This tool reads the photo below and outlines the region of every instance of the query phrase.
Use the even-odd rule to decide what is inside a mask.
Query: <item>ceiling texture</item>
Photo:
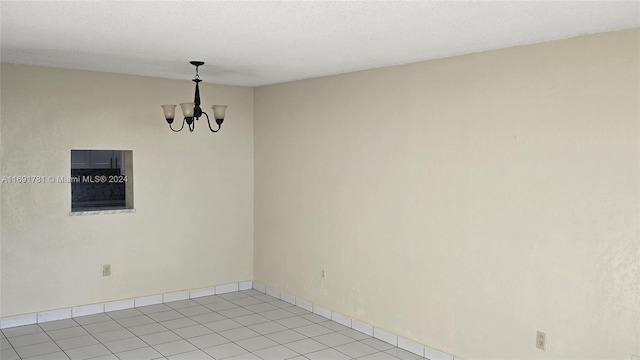
[[[0,5],[0,58],[2,62],[37,65],[187,80],[195,75],[189,60],[206,61],[200,71],[203,81],[222,84],[256,86],[428,60],[640,26],[640,1],[493,1],[489,2],[469,1],[334,1],[226,1],[2,1]]]

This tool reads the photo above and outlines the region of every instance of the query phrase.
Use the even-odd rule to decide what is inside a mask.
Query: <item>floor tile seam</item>
[[[200,348],[198,349],[204,352],[209,356],[210,356],[215,360],[216,360],[213,356],[208,354],[207,350],[210,350],[216,347],[223,346],[221,345],[230,344],[228,343],[222,343],[224,344],[213,345],[208,347]],[[233,344],[233,342],[230,343]]]
[[[330,347],[328,348],[333,348],[339,346],[349,344],[356,342],[358,342],[359,341],[351,338],[348,338],[353,341],[350,341],[346,343],[341,344],[333,346],[328,345],[318,340],[314,340],[316,341],[323,344],[324,345]]]
[[[317,351],[306,354],[306,355],[310,355],[316,353],[327,350],[327,349],[331,349],[340,353],[346,356],[349,360],[356,359],[356,360],[359,358],[353,358],[350,356],[341,352],[333,347],[327,347],[329,348],[319,350]]]
[[[331,348],[331,346],[329,346],[321,342],[314,339],[314,338],[298,332],[296,330],[296,333],[297,333],[304,337],[304,339],[295,340],[282,345],[286,346],[286,344],[290,344],[296,342],[305,340],[309,339],[317,342],[329,348]],[[289,329],[294,331],[295,331],[295,329]],[[294,351],[296,350],[290,349]],[[303,355],[305,354],[300,354]]]
[[[60,346],[57,341],[62,341],[76,338],[86,336],[91,336],[94,340],[98,342],[98,344],[103,344],[92,334],[88,333],[88,334],[78,336],[64,339],[54,340],[55,343],[60,347]],[[95,344],[91,344],[93,345],[88,345],[80,346],[72,348],[66,349],[68,350],[72,350],[76,348],[84,347],[88,346],[97,345]],[[65,350],[61,348],[64,352]]]
[[[7,339],[7,340],[11,346],[15,349],[15,348],[19,348],[27,346],[35,345],[48,342],[49,341],[45,341],[29,344],[20,346],[16,346],[10,341],[12,340]],[[30,334],[26,334],[12,337],[15,339],[20,337],[40,334],[38,333],[32,333]],[[50,336],[44,332],[50,340],[52,340]]]
[[[55,340],[51,339],[51,335],[50,337],[49,334],[47,334],[55,346],[61,351],[68,357],[71,358],[58,344]],[[46,355],[51,354],[58,352],[59,351],[54,351],[46,353],[32,356],[31,357]],[[18,358],[21,359],[23,358],[21,357],[17,350],[16,353],[17,355],[18,353]]]
[[[64,340],[76,338],[81,336],[90,335],[93,337],[93,334],[91,333],[81,325],[77,325],[79,326],[75,326],[72,328],[80,327],[78,328],[83,328],[81,329],[87,333],[85,334],[75,336],[67,337],[59,339],[53,339],[49,333],[46,334],[55,342],[56,342],[59,340]],[[73,329],[71,328],[67,328],[65,329],[61,329],[59,330]]]
[[[96,333],[92,333],[85,329],[83,325],[79,325],[84,328],[83,329],[97,341],[103,347],[111,354],[115,356],[119,359],[115,352],[111,351],[105,344],[108,342],[103,342],[96,338],[95,334],[103,333],[111,331],[116,331],[121,329],[104,331]],[[120,324],[114,319],[109,316],[112,319],[106,321],[114,321],[124,329],[128,331],[132,334],[137,338],[144,342],[138,335],[132,332],[126,327]],[[115,340],[110,342],[125,340],[129,338],[125,338],[123,339]],[[94,358],[109,355],[107,354],[103,355],[100,355],[92,358]],[[71,360],[71,356],[65,352],[65,353]],[[87,358],[86,360],[91,360],[91,358]],[[90,323],[85,325],[91,325]],[[88,346],[93,346],[92,344]],[[134,348],[130,350],[135,350]],[[128,349],[124,351],[129,351]],[[99,323],[97,322],[92,324]],[[71,350],[73,349],[68,349]]]
[[[189,350],[182,352],[177,353],[169,355],[166,355],[166,356],[159,351],[159,350],[155,348],[155,346],[160,345],[171,343],[172,342],[167,342],[167,343],[152,345],[148,345],[150,346],[164,357],[169,356],[173,356],[188,352],[195,351],[194,349]],[[200,348],[193,344],[192,344],[185,339],[180,340],[172,341],[173,342],[186,341],[189,345],[194,346],[196,350],[200,350]]]
[[[117,355],[123,353],[132,351],[146,348],[150,348],[155,351],[162,355],[160,356],[162,357],[154,358],[152,359],[162,359],[167,358],[163,355],[157,350],[154,346],[147,344],[147,346],[140,347],[122,351],[115,353],[111,352],[119,359],[121,358]],[[86,360],[90,360],[92,359],[88,359]],[[174,355],[169,355],[172,356]]]
[[[286,345],[291,343],[303,340],[305,339],[301,339],[299,340],[293,341],[286,344],[281,344],[281,345],[297,354],[299,355],[297,356],[303,356],[304,358],[304,354],[297,351],[293,349]]]
[[[88,332],[86,333],[92,335],[106,332],[118,330],[118,329],[104,331],[96,332],[94,333],[90,331],[86,328],[84,327],[89,325],[98,324],[96,323],[91,323],[93,324],[80,325],[80,327],[82,327],[84,331]],[[126,328],[124,327],[118,323],[119,326],[122,326],[122,328]],[[112,321],[114,320],[109,320]]]
[[[189,317],[191,316],[187,315],[180,311],[180,310],[185,309],[189,309],[187,308],[183,308],[179,310],[175,310],[178,312],[182,315],[185,316]],[[203,306],[199,304],[198,304],[198,306]],[[198,316],[196,315],[191,315],[194,316]],[[212,310],[208,309],[211,311],[214,311]],[[203,314],[199,314],[197,315],[201,315]],[[196,307],[195,305],[194,307]]]
[[[37,333],[39,332],[33,332],[19,335],[9,336],[7,336],[3,331],[3,335],[5,335],[5,337],[8,341],[11,338],[13,338],[21,336],[32,335]],[[38,325],[40,324],[31,324],[25,326],[34,326],[40,329],[39,333],[40,332],[44,332],[44,330]],[[11,329],[16,329],[14,328],[8,328],[8,329],[1,330],[4,331]]]
[[[75,325],[59,328],[48,330],[44,329],[42,326],[42,324],[47,324],[52,322],[38,323],[32,325],[37,325],[41,330],[48,333],[48,332],[52,331],[68,329],[74,327],[80,326],[82,324],[80,324],[73,318],[70,318],[66,319],[62,319],[57,321],[71,320]]]
[[[62,351],[62,350],[59,346],[49,334],[43,329],[41,327],[39,324],[33,324],[35,325],[49,338],[50,342],[51,342]],[[22,348],[20,347],[15,347],[11,344],[10,340],[8,340],[13,349],[20,359],[22,359],[22,355],[21,357],[16,348]],[[32,344],[23,346],[21,347],[32,346],[46,343],[48,342],[43,342],[42,343]],[[32,335],[37,333],[33,333],[31,334],[24,334],[27,335]],[[36,355],[34,356],[45,355],[43,354],[38,354],[40,355]],[[46,353],[44,354],[49,354],[54,352],[49,352],[51,353]],[[17,337],[19,336],[14,336]]]
[[[99,344],[100,345],[109,351],[109,353],[117,357],[114,353],[95,337],[94,334],[90,333],[85,329],[83,328],[87,333],[86,335],[89,335],[95,339],[99,343],[97,344],[82,346],[85,347],[94,346]],[[66,356],[70,359],[72,359],[71,355],[70,355],[66,352],[69,351],[81,348],[83,347],[77,347],[79,348],[75,348],[66,350],[62,350]],[[91,359],[99,357],[108,355],[109,354],[104,354],[105,355],[100,355],[90,358],[85,359],[87,360],[91,360]],[[82,327],[82,324],[78,326]],[[85,335],[81,335],[81,336],[85,336]],[[63,340],[65,339],[60,339]]]
[[[112,319],[115,321],[120,325],[126,328],[129,327],[119,322],[121,321],[118,320],[124,320],[129,319],[133,317],[138,317],[139,316],[132,316],[132,317],[128,317],[119,319]],[[150,317],[145,314],[141,315],[138,315],[140,316],[144,316],[148,318],[150,320],[154,322],[157,322],[152,318]],[[141,325],[147,325],[145,324],[138,324]],[[134,325],[137,326],[139,325]]]
[[[254,352],[279,346],[282,344],[276,343],[276,345],[270,346],[263,348],[254,350],[250,350],[237,343],[236,341],[230,341],[230,342],[239,347],[250,353],[255,355]],[[238,340],[239,341],[250,339],[256,337],[253,337],[249,338]]]
[[[153,347],[153,346],[149,344],[143,339],[141,337],[134,334],[136,338],[143,342],[147,347]],[[111,351],[106,345],[106,343],[103,343],[101,342],[102,345],[110,351],[117,357],[116,352]],[[120,353],[127,351],[139,349],[144,347],[143,345],[142,347],[129,349],[117,353]],[[129,339],[130,338],[126,338],[124,339],[123,339],[112,341],[110,342],[120,341]],[[129,330],[125,327],[126,330],[128,331]]]
[[[260,303],[244,305],[240,305],[236,304],[231,301],[223,299],[232,303],[236,306],[233,308],[242,308],[250,312],[250,314],[242,315],[243,316],[248,316],[252,314],[256,314],[262,316],[261,313],[247,308],[247,306],[257,305],[262,304],[268,304],[271,302],[260,300]],[[279,324],[277,321],[296,316],[305,316],[300,314],[291,313],[291,315],[285,318],[277,319],[267,319],[267,321],[262,322],[258,323],[245,325],[246,324],[239,323],[243,327],[247,328],[250,326],[268,322],[273,323]],[[196,345],[189,342],[189,338],[181,336],[174,331],[178,329],[187,327],[188,326],[172,329],[165,330],[170,332],[175,335],[179,338],[184,340],[198,349],[203,349]],[[168,306],[170,308],[176,311],[182,315],[181,318],[185,318],[189,319],[193,321],[198,325],[203,326],[205,325],[192,319],[192,316],[191,316],[183,314],[178,310],[188,308],[193,306],[179,308],[175,308]],[[304,326],[309,326],[304,324],[303,326],[293,327],[288,327],[284,325],[285,329],[292,330],[298,334],[299,334],[305,338],[309,338],[313,339],[313,337],[310,337],[295,330]],[[157,321],[154,319],[149,317],[145,312],[140,315],[134,315],[127,317],[121,319],[129,318],[135,316],[141,316],[143,315],[150,319],[152,322],[148,324],[156,323],[164,327],[162,323]],[[238,322],[234,320],[242,316],[232,317],[228,317],[214,310],[210,309],[212,313],[215,313],[229,320]],[[107,314],[111,320],[115,321],[118,325],[123,327],[125,330],[129,331],[129,328],[120,323],[118,320],[121,320],[111,317],[107,311],[106,315]],[[159,344],[153,345],[148,344],[144,340],[139,337],[144,335],[138,335],[134,334],[134,336],[139,338],[150,347],[155,349],[154,345],[155,346],[168,343],[173,341],[163,342]],[[318,322],[313,322],[309,325],[317,324],[322,326],[322,323],[328,322],[330,320],[326,318],[326,320]],[[266,349],[280,345],[282,345],[291,350],[297,353],[295,350],[291,349],[284,344],[279,344],[277,345],[269,346],[262,349]],[[361,342],[364,340],[358,340],[348,337],[351,341],[342,345],[355,342]],[[286,309],[293,306],[280,307],[273,305],[278,309],[273,310],[281,309],[287,311]],[[256,297],[265,294],[244,294],[247,296]],[[222,335],[221,336],[225,339],[233,343],[242,348],[242,347],[234,341],[232,341]],[[339,330],[335,330],[328,328],[328,330],[332,330],[327,334],[334,333],[339,333]],[[259,333],[261,334],[254,336],[246,339],[260,336],[265,336],[274,333],[263,334]],[[319,342],[320,343],[328,348],[334,348],[326,344]],[[91,337],[95,339],[94,333],[88,333]],[[203,305],[198,303],[196,304],[191,304],[194,306],[198,306],[198,305],[202,306]],[[206,328],[215,332],[212,332],[218,334],[220,333],[209,328]],[[102,341],[97,340],[99,344],[105,345]],[[376,352],[381,352],[383,351],[376,348]],[[274,297],[273,303],[279,299]],[[244,348],[243,349],[252,353],[254,352]],[[101,320],[97,322],[91,324],[102,322]],[[81,323],[79,326],[84,327]],[[325,334],[321,334],[320,336],[325,335]],[[165,320],[170,322],[171,320]],[[9,341],[9,344],[13,347]],[[194,317],[198,315],[193,315]],[[85,325],[90,325],[89,323]],[[48,331],[43,331],[46,333]],[[241,339],[240,341],[245,339]],[[288,344],[292,342],[286,343]],[[173,340],[178,341],[180,340]],[[109,320],[104,320],[107,321]],[[142,324],[145,325],[147,324]],[[43,330],[45,329],[40,329]],[[158,332],[153,332],[156,333]],[[144,334],[147,335],[149,334]],[[83,336],[85,335],[80,335]],[[372,337],[367,337],[370,338]],[[299,339],[302,340],[304,339]],[[321,351],[323,350],[318,350]]]
[[[284,292],[275,288],[271,288],[267,285],[253,280],[254,290],[258,291],[264,294],[289,303],[290,305],[291,302],[283,300],[282,296]],[[298,305],[298,299],[305,304],[312,307],[312,313],[325,318],[325,315],[320,315],[320,312],[315,311],[316,304],[298,297],[291,294],[285,293],[289,297],[293,298],[295,303],[294,306],[301,307],[303,306]],[[426,352],[428,347],[425,345],[417,343],[417,345],[421,345],[424,346],[422,355],[419,354],[401,347],[397,344],[390,343],[388,344],[421,357],[419,359],[425,359],[424,352]],[[374,334],[370,335],[364,331],[354,328],[352,324],[349,328],[362,333],[370,337],[385,341],[376,337]],[[325,319],[333,321],[333,310],[317,306],[325,312],[328,311],[331,315],[331,317]],[[451,360],[458,357],[443,353],[444,356],[451,357]],[[275,295],[270,295],[269,292],[270,288]],[[372,327],[374,331],[376,326],[364,323]],[[439,350],[431,349],[436,352],[440,352]],[[414,342],[408,339],[404,339],[410,342]],[[352,321],[357,319],[350,318]],[[402,336],[397,335],[399,339]],[[306,306],[302,308],[306,310]]]
[[[0,351],[11,350],[15,351],[15,350],[13,346],[9,341],[8,339],[4,338],[2,339],[6,339],[8,344],[9,344],[10,349],[5,349]]]
[[[236,341],[230,339],[219,332],[215,332],[219,335],[226,339],[230,342],[235,343]],[[258,333],[258,335],[257,336],[253,336],[243,339],[237,340],[239,341],[243,340],[258,337],[262,335]],[[251,329],[246,326],[243,326],[243,327],[255,332],[255,331]],[[233,329],[227,329],[230,330],[234,330],[239,329],[241,328],[237,328]],[[228,330],[223,330],[226,331]]]
[[[182,327],[184,328],[169,329],[169,331],[173,333],[175,335],[184,340],[187,340],[187,342],[189,338],[193,338],[196,337],[210,335],[208,334],[203,334],[190,337],[185,337],[175,332],[175,330],[177,330],[186,328],[188,327]],[[213,333],[217,333],[203,325],[198,323],[199,326],[202,326],[211,331],[213,331]]]
[[[312,353],[314,352],[304,353],[300,353],[297,351],[291,348],[285,344],[282,345],[293,351],[297,353],[301,356],[304,356]],[[304,340],[306,339],[301,339],[296,341],[288,343],[288,344],[292,344],[292,343]],[[320,350],[316,350],[319,351],[324,350],[326,349],[322,349]],[[326,348],[328,348],[327,346]]]
[[[192,307],[194,307],[199,305],[201,305],[192,299],[184,299],[182,300],[172,301],[164,303],[165,304],[170,304],[176,302],[187,300],[190,300],[194,302],[196,304],[194,305],[186,306],[177,308],[170,306],[172,305],[166,305],[168,306],[175,310],[187,308]]]
[[[89,358],[84,359],[86,360],[90,360],[98,357],[105,356],[111,354],[117,357],[116,355],[103,345],[103,347],[109,351],[109,354],[105,354],[96,356]],[[63,349],[64,354],[70,359],[74,359],[64,350]],[[88,345],[90,346],[85,346],[87,347],[92,346],[94,345]],[[72,350],[74,349],[70,349],[68,350]],[[78,349],[77,347],[76,349]]]
[[[217,345],[212,345],[211,347],[220,345],[225,344],[230,342],[232,341],[229,341],[221,335],[219,333],[215,332],[213,333],[216,334],[220,336],[228,341],[227,342],[222,343]],[[183,339],[185,340],[197,348],[201,350],[204,349],[197,345],[193,343],[187,339]]]

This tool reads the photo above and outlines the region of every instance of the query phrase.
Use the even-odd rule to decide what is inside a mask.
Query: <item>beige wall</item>
[[[190,101],[193,96],[193,83],[114,74],[1,64],[1,175],[70,175],[70,149],[124,149],[133,151],[136,214],[70,217],[70,184],[2,184],[1,217],[1,316],[6,316],[241,281],[252,279],[253,229],[253,88],[205,85],[201,89],[204,105],[227,103],[230,109],[221,133],[212,135],[201,118],[194,133],[173,133],[167,127],[160,104]],[[102,277],[103,263],[112,264],[112,277]]]
[[[640,30],[631,30],[415,64],[258,88],[251,88],[203,85],[204,104],[229,103],[228,116],[221,134],[210,134],[201,121],[195,133],[173,133],[166,128],[159,105],[190,100],[192,82],[1,64],[0,175],[68,175],[70,149],[133,149],[136,214],[71,217],[69,184],[1,184],[0,317],[232,282],[251,278],[438,349],[466,358],[621,358],[640,353],[640,278],[639,211]],[[536,329],[548,332],[548,351],[542,352],[533,347]],[[112,263],[112,277],[101,277],[102,263]],[[326,281],[319,276],[322,266],[328,272]]]
[[[467,358],[627,358],[640,352],[639,135],[640,106],[640,31],[636,29],[414,64],[257,88],[255,94],[255,280],[443,351]],[[547,332],[548,348],[545,353],[534,347],[536,329]],[[327,280],[320,279],[321,267],[326,268]]]

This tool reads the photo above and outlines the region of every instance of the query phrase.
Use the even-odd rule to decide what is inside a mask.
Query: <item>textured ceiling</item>
[[[0,57],[3,62],[81,69],[190,80],[194,72],[188,60],[206,61],[200,72],[204,82],[255,86],[420,61],[640,26],[640,2],[583,1],[427,2],[302,2],[124,1],[4,1],[0,2]]]

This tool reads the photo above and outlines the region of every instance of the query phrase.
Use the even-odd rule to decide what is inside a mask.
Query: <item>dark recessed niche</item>
[[[71,191],[71,212],[133,209],[133,163],[131,150],[71,150],[71,175],[70,179]]]

